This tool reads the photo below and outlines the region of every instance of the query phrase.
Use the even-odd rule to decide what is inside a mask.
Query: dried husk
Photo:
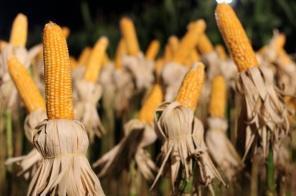
[[[294,79],[296,72],[296,65],[292,63],[283,65],[280,61],[277,62],[278,68],[277,72],[278,78],[278,84],[281,88],[281,89],[284,93],[284,94],[296,97],[296,80]]]
[[[96,136],[100,138],[105,132],[106,132],[101,122],[99,115],[97,111],[97,105],[102,95],[102,89],[101,85],[90,82],[83,80],[79,80],[76,84],[78,96],[78,101],[76,102],[75,109],[75,114],[76,118],[80,120],[84,125],[87,133],[90,139],[90,141],[93,141],[95,135]]]
[[[120,142],[93,164],[93,166],[101,168],[100,170],[99,177],[104,176],[112,173],[115,174],[119,174],[125,169],[129,168],[130,163],[134,160],[138,169],[145,179],[151,181],[154,177],[154,175],[157,170],[157,168],[153,161],[151,160],[150,155],[144,148],[154,143],[157,137],[152,126],[146,124],[136,119],[134,119],[126,123],[124,128],[125,132],[125,136]]]
[[[114,98],[114,105],[116,112],[117,115],[120,116],[126,111],[129,106],[129,102],[132,97],[134,93],[135,86],[132,78],[128,71],[124,69],[116,69],[113,76],[114,80],[115,88],[115,92],[116,96]]]
[[[204,139],[204,131],[202,123],[195,117],[193,111],[180,105],[178,102],[170,102],[172,103],[165,102],[156,110],[155,121],[156,130],[163,142],[161,149],[161,157],[162,163],[157,176],[151,188],[153,188],[161,175],[167,167],[168,165],[170,169],[171,183],[174,190],[177,182],[182,173],[185,173],[185,178],[187,179],[193,175],[192,166],[194,161],[196,162],[198,171],[196,179],[200,185],[210,186],[214,178],[218,178],[222,183],[223,180],[213,163],[208,154]]]
[[[180,87],[184,77],[186,74],[188,70],[188,67],[175,63],[167,63],[163,69],[162,74],[162,76],[161,74],[164,83],[165,89],[165,101],[171,101],[176,97],[179,87]]]
[[[259,147],[263,148],[264,157],[266,157],[268,154],[270,144],[273,144],[277,142],[282,138],[288,134],[289,128],[288,113],[283,101],[282,97],[276,90],[273,83],[273,74],[269,70],[264,67],[253,67],[239,74],[236,86],[239,93],[243,96],[247,114],[246,115],[245,123],[246,127],[245,138],[246,136],[245,145],[245,154],[244,159],[248,152],[251,147],[256,140],[260,142],[255,144],[255,151]]]
[[[123,65],[131,74],[133,79],[135,82],[137,91],[141,91],[147,89],[149,89],[152,84],[154,80],[153,71],[154,66],[152,61],[146,60],[142,54],[141,54],[137,56],[129,56],[125,55],[122,59]]]
[[[86,157],[86,154],[89,143],[83,124],[75,120],[66,120],[60,119],[58,120],[46,120],[39,124],[37,128],[38,130],[34,136],[33,142],[37,150],[42,154],[43,158],[37,171],[30,183],[27,195],[65,195],[73,196],[80,195],[104,195],[99,180],[92,170]]]
[[[243,166],[243,164],[240,157],[232,143],[231,143],[227,137],[226,133],[228,125],[227,124],[226,119],[210,117],[212,118],[208,118],[208,124],[209,128],[206,134],[206,143],[208,147],[210,154],[213,158],[216,163],[223,172],[229,181],[232,181],[239,170],[241,170]]]

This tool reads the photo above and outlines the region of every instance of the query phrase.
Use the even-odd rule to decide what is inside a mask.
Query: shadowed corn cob
[[[213,117],[223,118],[225,113],[226,103],[226,90],[225,79],[222,77],[224,76],[217,76],[213,78],[212,83],[212,87],[210,100],[209,109],[210,116]]]
[[[124,38],[127,48],[128,54],[134,56],[139,54],[140,52],[140,50],[138,42],[135,28],[133,23],[132,20],[126,17],[123,17],[120,21],[120,28]]]
[[[162,58],[158,59],[155,61],[154,68],[157,75],[160,75],[162,70],[164,66],[164,60],[165,59]]]
[[[43,36],[43,45],[45,78],[46,101],[47,115],[49,119],[73,119],[73,112],[72,91],[71,70],[68,51],[66,40],[61,28],[54,23],[50,22],[45,25]]]
[[[62,30],[64,35],[66,39],[67,39],[70,33],[70,29],[68,27],[64,26],[63,25]]]
[[[194,49],[197,43],[201,33],[205,30],[205,25],[206,27],[204,20],[199,20],[194,23],[193,23],[191,28],[190,28],[182,39],[177,50],[175,55],[174,56],[174,61],[181,64],[184,62],[190,53],[192,49]]]
[[[8,62],[8,66],[9,72],[22,99],[27,109],[30,113],[35,111],[41,108],[44,112],[45,110],[45,102],[39,91],[39,90],[34,82],[31,77],[27,69],[18,61],[16,57],[15,58],[14,56],[9,58]]]
[[[17,15],[13,22],[13,23],[10,36],[10,44],[11,44],[16,47],[25,47],[27,39],[28,23],[27,17],[23,14],[22,15],[21,13]]]
[[[155,60],[156,57],[160,48],[160,44],[158,40],[154,40],[150,43],[145,55],[146,59],[151,60],[151,61]]]
[[[176,99],[180,104],[195,111],[202,89],[204,81],[205,74],[204,71],[204,66],[202,63],[198,63],[192,66],[192,67],[187,73],[184,78],[181,86],[178,91],[178,93]]]
[[[78,63],[80,64],[78,65],[84,65],[86,66],[88,62],[92,49],[89,47],[85,47],[87,48],[84,48],[79,57]]]
[[[115,68],[120,69],[122,66],[122,58],[125,53],[126,55],[127,50],[126,45],[124,39],[120,39],[120,40],[117,47],[115,57],[114,64],[115,62]]]
[[[227,60],[227,55],[223,46],[219,44],[215,47],[215,50],[219,58],[223,60]]]
[[[97,79],[101,69],[105,52],[106,49],[108,45],[108,39],[105,37],[101,37],[96,43],[93,49],[88,62],[84,75],[84,79],[86,80],[94,83]]]
[[[258,62],[254,52],[244,29],[232,8],[230,5],[223,3],[217,5],[215,13],[218,26],[219,29],[228,48],[229,49],[233,59],[237,66],[239,71],[241,72],[253,67],[258,66]]]
[[[276,52],[280,52],[284,46],[286,41],[286,38],[284,34],[282,33],[281,33],[277,35],[275,39],[274,41],[273,39],[272,46],[273,47],[274,47],[276,51]]]
[[[207,54],[213,52],[214,50],[213,46],[211,42],[205,33],[203,33],[199,38],[198,42],[197,43],[197,47],[201,54],[204,54],[202,55]]]
[[[139,112],[139,120],[140,120],[146,123],[152,123],[153,121],[154,116],[154,112],[156,109],[161,103],[163,99],[163,96],[161,88],[159,84],[155,84],[151,90],[150,94],[149,94],[144,103],[142,107]]]
[[[177,50],[179,45],[179,41],[177,37],[175,36],[170,36],[168,41],[169,43],[169,48],[171,52],[173,55],[175,54]]]

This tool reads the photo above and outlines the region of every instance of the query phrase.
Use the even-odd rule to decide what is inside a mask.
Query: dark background
[[[41,32],[44,24],[51,20],[61,25],[69,26],[71,30],[71,34],[68,41],[70,46],[70,52],[74,55],[78,55],[82,48],[88,45],[92,45],[100,35],[107,35],[110,40],[109,52],[112,56],[120,35],[118,25],[120,17],[126,15],[131,17],[135,22],[139,39],[144,51],[151,39],[158,38],[164,45],[169,35],[173,34],[182,36],[189,21],[200,18],[204,18],[207,22],[207,32],[211,39],[215,43],[221,43],[221,38],[216,26],[214,18],[215,0],[118,0],[13,0],[0,0],[1,4],[0,9],[0,39],[8,39],[12,22],[17,13],[21,12],[27,15],[29,19],[29,34],[28,47],[41,41]],[[273,28],[277,28],[286,33],[287,37],[286,49],[291,53],[296,53],[295,43],[296,23],[296,0],[233,0],[232,6],[234,7],[247,31],[251,39],[255,49],[259,48],[271,38]]]

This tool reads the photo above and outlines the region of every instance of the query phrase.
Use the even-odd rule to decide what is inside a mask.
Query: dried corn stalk
[[[85,155],[89,144],[86,132],[83,125],[79,121],[73,120],[72,88],[71,81],[71,70],[69,62],[69,57],[65,37],[60,27],[51,22],[45,25],[43,37],[45,70],[46,98],[46,103],[48,120],[44,121],[38,125],[37,130],[33,137],[33,142],[36,148],[42,155],[43,159],[36,173],[30,183],[27,195],[104,195],[102,188],[98,179],[92,170]]]
[[[153,188],[161,175],[165,170],[166,166],[169,166],[170,170],[171,182],[173,190],[176,186],[184,173],[186,180],[193,175],[192,166],[194,160],[197,164],[198,172],[195,177],[198,183],[206,186],[211,185],[213,179],[217,177],[219,180],[223,181],[220,175],[209,157],[204,140],[204,132],[202,123],[193,115],[198,102],[204,81],[204,68],[203,64],[195,64],[188,72],[185,77],[176,97],[176,101],[163,103],[156,111],[155,116],[155,125],[156,130],[163,142],[161,150],[161,157],[162,163],[158,174],[151,188]]]
[[[104,155],[96,162],[94,163],[94,167],[99,167],[101,168],[99,176],[103,176],[112,173],[118,174],[124,169],[129,168],[130,164],[134,159],[139,170],[146,180],[152,180],[154,177],[154,173],[158,170],[154,163],[150,158],[149,154],[144,148],[154,143],[157,138],[152,125],[153,119],[153,114],[155,110],[161,102],[163,98],[161,88],[157,83],[151,90],[151,91],[144,103],[139,113],[139,118],[131,120],[124,125],[125,136],[119,143],[108,152]]]
[[[244,159],[252,146],[254,146],[256,150],[260,146],[263,150],[263,154],[266,158],[268,154],[269,146],[276,143],[289,132],[289,124],[287,116],[287,111],[280,94],[275,89],[272,74],[263,67],[258,64],[255,54],[250,44],[247,36],[240,22],[232,8],[227,4],[222,3],[217,5],[216,12],[216,20],[220,31],[236,65],[239,71],[239,75],[237,81],[237,90],[244,98],[244,102],[246,110],[246,122],[243,122],[246,127],[245,154]]]

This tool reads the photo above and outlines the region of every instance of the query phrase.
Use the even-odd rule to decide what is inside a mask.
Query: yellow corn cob
[[[79,65],[83,65],[86,66],[88,62],[92,49],[89,47],[85,47],[87,48],[84,48],[79,57],[78,63]]]
[[[199,53],[194,49],[190,52],[190,57],[189,58],[191,62],[191,64],[196,63],[196,62],[201,60]]]
[[[17,58],[13,56],[9,58],[8,62],[8,66],[9,72],[22,99],[25,104],[26,107],[29,112],[33,112],[41,108],[44,112],[45,110],[45,102],[38,89],[36,84],[35,84],[28,71],[17,59]]]
[[[158,77],[161,73],[164,65],[164,59],[160,58],[161,59],[157,59],[154,65],[155,72]]]
[[[6,47],[8,43],[6,41],[2,40],[0,40],[0,52],[2,52],[2,50]]]
[[[49,119],[73,119],[73,110],[72,91],[71,70],[68,51],[66,40],[61,28],[55,23],[50,22],[45,25],[43,36],[43,44],[45,80],[46,98],[47,115]]]
[[[175,54],[177,50],[179,45],[179,41],[177,37],[175,36],[170,36],[169,39],[168,43],[169,41],[169,47],[172,54],[172,55],[176,55]]]
[[[244,71],[250,68],[258,66],[258,62],[254,52],[248,38],[244,29],[232,8],[230,5],[223,3],[217,5],[216,12],[215,10],[217,24],[219,29],[228,48],[237,67],[240,72]]]
[[[195,111],[202,89],[204,81],[205,74],[204,71],[204,66],[202,63],[198,63],[194,65],[193,65],[191,69],[188,71],[183,80],[181,87],[179,88],[178,93],[176,97],[176,101],[178,101],[181,105],[190,109],[193,111]]]
[[[103,63],[103,67],[104,66],[110,63],[110,59],[106,51],[105,52],[103,58],[102,65]]]
[[[132,20],[126,17],[123,17],[120,21],[120,28],[126,44],[127,48],[128,54],[134,56],[139,55],[140,51],[140,50],[138,42],[135,28],[133,23]]]
[[[280,50],[279,49],[278,56],[278,60],[280,64],[281,62],[281,65],[290,65],[295,63],[293,61],[283,48]]]
[[[221,60],[227,60],[227,55],[223,46],[219,44],[215,47],[215,50],[218,56]]]
[[[62,30],[64,35],[66,39],[67,39],[70,33],[70,29],[68,27],[64,26],[63,25]]]
[[[210,99],[209,110],[210,116],[213,117],[223,118],[225,113],[226,103],[226,90],[225,79],[222,77],[224,76],[217,76],[213,78],[212,83],[211,95]]]
[[[211,42],[205,33],[203,33],[199,38],[197,45],[198,50],[199,50],[202,55],[205,55],[214,51],[214,50],[213,46]]]
[[[71,55],[69,59],[70,61],[70,65],[71,69],[75,69],[78,65],[78,63],[76,59],[72,56]]]
[[[280,52],[280,50],[284,47],[286,40],[286,38],[284,34],[283,33],[279,33],[281,34],[278,34],[274,40],[273,40],[271,44],[272,46],[276,51],[276,52]]]
[[[145,55],[146,59],[151,60],[151,61],[155,60],[156,57],[160,48],[160,44],[158,40],[153,40],[150,44],[147,50]]]
[[[11,44],[16,47],[25,47],[27,39],[28,23],[27,17],[23,14],[22,15],[21,13],[17,15],[13,22],[13,23],[10,36],[10,44]]]
[[[156,109],[161,103],[163,99],[163,94],[161,88],[159,84],[155,84],[152,88],[142,107],[139,112],[139,120],[140,120],[146,123],[152,123],[153,121],[154,116],[154,112]]]
[[[173,55],[173,54],[171,50],[169,45],[168,44],[165,46],[164,53],[164,58],[166,62],[168,62],[172,61]]]
[[[206,27],[204,20],[198,20],[198,21],[194,23],[192,27],[190,28],[182,39],[176,52],[173,61],[181,64],[183,63],[190,53],[192,49],[193,50],[197,43],[201,33],[205,30],[205,25]]]
[[[97,79],[101,69],[104,56],[106,49],[108,45],[108,39],[105,37],[101,37],[96,43],[93,49],[84,74],[84,79],[91,82],[95,83]]]
[[[120,39],[120,40],[117,47],[115,57],[114,64],[115,62],[115,68],[118,69],[122,68],[122,58],[124,54],[126,54],[127,51],[126,46],[124,39]]]

